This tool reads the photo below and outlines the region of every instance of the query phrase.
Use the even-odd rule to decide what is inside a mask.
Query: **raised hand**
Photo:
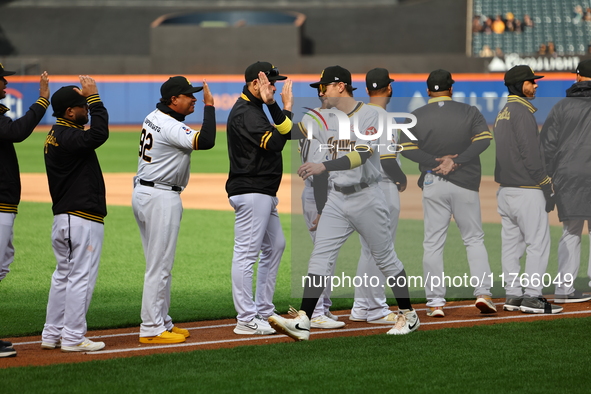
[[[81,90],[77,88],[73,88],[76,92],[84,97],[87,97],[94,94],[98,94],[98,90],[94,79],[87,75],[80,75],[79,77],[82,88]]]
[[[49,100],[50,96],[49,83],[49,79],[48,74],[45,70],[41,75],[40,82],[40,87],[39,92],[40,90],[40,96]]]
[[[203,81],[203,102],[207,105],[213,106],[214,104],[214,100],[213,96],[205,79]]]

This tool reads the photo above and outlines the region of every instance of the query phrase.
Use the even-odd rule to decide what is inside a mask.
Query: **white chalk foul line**
[[[287,335],[270,335],[266,336],[260,336],[254,337],[233,339],[210,341],[190,343],[172,344],[144,347],[139,347],[120,349],[105,350],[96,352],[90,352],[86,354],[103,354],[118,353],[133,352],[156,349],[184,348],[185,347],[195,347],[214,344],[218,344],[242,342],[250,342],[283,338],[287,338]],[[495,320],[504,320],[530,318],[549,316],[591,314],[591,310],[586,311],[581,311],[565,312],[551,315],[547,314],[528,314],[520,313],[513,316],[495,317],[484,317],[477,319],[453,320],[447,321],[421,322],[421,325],[437,325],[446,324],[483,322]],[[369,331],[379,329],[381,326],[373,325],[375,326],[357,328],[313,331],[313,336],[334,333],[350,332]],[[385,328],[390,328],[387,325]]]

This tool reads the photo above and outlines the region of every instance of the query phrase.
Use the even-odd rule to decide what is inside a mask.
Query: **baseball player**
[[[581,237],[586,219],[588,228],[591,229],[591,168],[588,161],[591,156],[591,114],[588,109],[591,99],[591,60],[584,60],[578,64],[576,71],[576,82],[566,92],[566,97],[552,108],[543,126],[540,136],[545,158],[547,172],[552,179],[559,219],[563,224],[563,233],[558,246],[558,279],[555,292],[555,303],[583,302],[591,300],[591,296],[575,289],[573,281],[567,281],[569,274],[573,280],[577,277],[580,265]],[[591,279],[591,263],[587,274]]]
[[[376,277],[380,279],[378,286],[363,286],[355,287],[355,297],[349,320],[354,321],[364,321],[374,324],[394,324],[397,314],[391,311],[386,301],[385,290],[385,278],[378,268],[363,237],[360,237],[362,248],[357,271],[357,276]],[[391,140],[388,133],[384,131],[381,135],[379,141],[379,156],[382,163],[392,165],[392,170],[398,175],[393,180],[384,169],[380,167],[382,179],[379,183],[387,202],[392,241],[394,244],[400,209],[400,202],[399,193],[406,189],[406,177],[400,168],[400,160],[397,156],[398,149],[397,145],[398,137],[396,133]],[[394,80],[390,78],[388,70],[381,68],[376,68],[369,71],[366,75],[366,89],[370,100],[369,105],[381,114],[385,122],[387,114],[386,109],[392,95],[392,89],[391,84]]]
[[[142,303],[139,343],[167,344],[184,342],[190,334],[188,330],[174,326],[169,314],[172,271],[183,208],[180,195],[189,182],[191,153],[195,150],[206,150],[215,147],[216,123],[213,97],[204,79],[203,86],[194,86],[184,76],[176,76],[168,79],[161,87],[161,98],[154,111],[146,116],[140,136],[138,167],[137,175],[134,179],[134,188],[132,196],[132,206],[140,231],[146,264]],[[186,117],[194,112],[196,100],[194,93],[203,90],[205,107],[202,127],[200,131],[191,129],[184,122]]]
[[[498,211],[502,220],[502,265],[505,282],[506,300],[503,309],[509,311],[521,311],[527,313],[559,313],[564,308],[549,303],[542,295],[542,281],[533,280],[536,276],[541,279],[547,268],[550,248],[550,239],[548,213],[554,209],[554,200],[551,181],[546,172],[543,154],[541,150],[537,123],[533,114],[537,110],[530,101],[535,97],[537,86],[536,80],[544,76],[535,75],[529,66],[519,65],[507,70],[504,80],[509,92],[506,104],[497,116],[494,127],[496,150],[495,181],[501,185],[497,193]],[[521,276],[520,259],[526,251],[525,270]]]
[[[0,165],[1,169],[0,174],[0,281],[5,278],[9,271],[9,266],[14,261],[13,229],[21,194],[21,186],[18,161],[13,143],[22,142],[31,134],[44,115],[49,104],[49,93],[48,76],[45,71],[41,76],[40,83],[40,97],[31,106],[24,116],[14,121],[5,114],[10,110],[4,105],[0,103]],[[6,97],[6,87],[8,83],[5,77],[15,74],[15,72],[6,70],[0,63],[0,100]],[[0,357],[12,357],[17,355],[10,342],[0,341]]]
[[[51,99],[53,114],[57,119],[49,132],[44,146],[45,162],[50,193],[52,198],[54,218],[52,232],[52,244],[57,263],[56,269],[52,277],[47,308],[46,322],[42,334],[42,349],[54,349],[60,347],[63,352],[84,352],[102,350],[105,346],[105,342],[94,342],[84,337],[87,330],[86,317],[96,282],[104,234],[104,218],[107,214],[104,179],[95,150],[106,142],[109,136],[108,113],[99,96],[95,81],[90,76],[80,76],[81,89],[75,86],[64,86],[54,93]],[[90,110],[91,127],[84,131],[84,125],[89,122],[88,114]]]
[[[277,315],[270,316],[269,322],[277,330],[297,340],[309,340],[310,318],[319,298],[325,287],[340,248],[355,229],[364,238],[381,271],[388,279],[401,311],[388,334],[399,335],[407,334],[417,329],[420,324],[418,317],[411,304],[403,265],[396,255],[390,234],[387,204],[383,193],[377,184],[381,177],[379,169],[380,163],[379,155],[374,155],[373,142],[361,138],[349,128],[353,125],[345,124],[349,139],[339,140],[339,123],[334,116],[327,118],[327,127],[308,129],[301,123],[292,132],[292,137],[301,138],[309,135],[318,139],[324,146],[331,145],[332,160],[316,163],[307,162],[298,169],[298,175],[305,179],[328,171],[331,185],[327,201],[319,221],[314,248],[308,265],[308,275],[304,279],[304,295],[300,312],[290,307],[291,320]],[[374,109],[354,99],[350,72],[339,66],[327,67],[322,73],[320,81],[310,85],[320,89],[322,94],[327,97],[327,107],[339,110],[334,115],[352,119],[356,115],[359,134],[368,136],[377,133],[378,115]]]
[[[286,80],[272,64],[267,62],[257,62],[247,67],[245,74],[246,85],[231,111],[227,121],[227,135],[230,169],[226,187],[230,205],[235,209],[235,235],[232,265],[232,293],[237,316],[237,324],[233,332],[242,335],[267,335],[275,333],[266,319],[274,313],[273,298],[279,266],[285,246],[285,240],[277,211],[278,198],[276,194],[280,184],[283,171],[281,154],[292,126],[291,111],[293,98],[291,94],[291,80],[284,83],[282,97],[284,111],[280,108],[274,98],[276,81]],[[256,294],[253,300],[253,268],[258,258]],[[270,123],[262,105],[267,107],[274,124]]]
[[[317,176],[308,178],[304,182],[304,188],[302,194],[302,203],[303,215],[310,233],[313,242],[314,242],[318,223],[323,208],[326,202],[328,182],[327,174],[321,174]],[[332,304],[330,297],[331,289],[327,287],[319,299],[312,315],[311,324],[311,328],[333,329],[345,326],[345,322],[339,322],[337,317],[330,312],[330,307]],[[320,142],[315,139],[310,139],[304,138],[299,140],[299,151],[302,164],[309,161],[317,163],[325,160],[329,160],[330,153],[320,149]],[[326,98],[318,92],[322,104],[321,108],[317,108],[309,111],[303,116],[310,116],[315,118],[325,106]],[[331,274],[334,274],[335,263]]]
[[[475,306],[483,313],[493,313],[497,310],[491,299],[491,271],[484,242],[484,233],[482,229],[480,203],[478,191],[481,179],[481,167],[479,155],[489,146],[492,137],[485,119],[476,107],[454,101],[452,99],[454,81],[448,71],[439,69],[431,72],[427,80],[427,92],[430,98],[427,105],[412,112],[417,117],[417,125],[410,130],[418,140],[413,142],[406,134],[401,135],[402,151],[403,156],[418,163],[422,174],[418,184],[423,190],[424,232],[424,247],[423,263],[428,311],[427,315],[433,317],[444,317],[445,293],[443,251],[447,232],[452,215],[456,221],[466,248],[471,277],[479,278],[478,284],[474,286]]]

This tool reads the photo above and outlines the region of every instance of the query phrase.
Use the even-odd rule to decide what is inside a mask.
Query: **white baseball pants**
[[[15,252],[13,244],[13,229],[16,213],[0,212],[0,280],[4,279],[10,270],[9,267],[13,261]]]
[[[68,214],[60,214],[54,216],[52,231],[52,244],[57,263],[56,269],[52,277],[47,308],[47,314],[42,336],[43,342],[57,343],[61,337],[62,346],[75,346],[83,342],[87,329],[86,316],[92,297],[98,273],[100,257],[104,235],[104,225],[99,223]]]
[[[524,292],[526,296],[537,297],[542,296],[542,275],[546,272],[550,250],[550,236],[548,215],[545,211],[545,199],[542,191],[538,189],[532,189],[509,187],[500,187],[497,193],[498,211],[502,220],[502,267],[505,280],[505,291],[507,297],[520,297]],[[520,258],[526,253],[525,268],[522,275],[521,272]],[[540,280],[538,286],[533,286],[537,281],[529,280],[537,276]],[[521,275],[527,280],[520,281]],[[522,282],[525,286],[521,286]]]
[[[385,278],[378,268],[364,239],[360,237],[362,247],[356,276],[360,277],[366,276],[379,278],[379,283],[378,287],[370,286],[355,287],[355,297],[353,306],[351,312],[352,317],[369,321],[381,319],[391,313],[386,300],[385,289],[386,284]],[[380,181],[379,185],[385,196],[389,214],[391,238],[394,246],[400,210],[400,199],[398,189],[394,183],[387,181]]]
[[[254,193],[231,196],[228,200],[235,211],[235,239],[232,264],[232,293],[238,321],[246,323],[250,322],[257,314],[264,318],[270,317],[274,312],[273,299],[280,262],[286,243],[276,207],[278,203],[278,198],[267,195]],[[258,257],[259,261],[257,270],[256,287],[256,293],[253,300],[253,280],[254,266]]]
[[[172,318],[168,314],[170,306],[172,271],[183,208],[179,192],[151,187],[138,184],[134,189],[132,197],[132,208],[140,231],[146,264],[142,301],[140,337],[148,337],[157,336],[167,330],[171,330],[173,326]]]
[[[565,220],[563,223],[563,233],[558,246],[558,272],[560,279],[563,283],[556,285],[555,294],[566,295],[571,294],[574,290],[574,282],[569,284],[564,283],[566,274],[572,275],[573,281],[577,277],[580,265],[581,243],[581,238],[585,220]],[[588,270],[588,277],[591,278],[591,253],[590,256]],[[590,246],[591,244],[591,221],[587,219],[588,228],[590,235]]]
[[[395,277],[405,268],[395,253],[390,231],[390,224],[387,205],[382,191],[375,182],[368,187],[357,192],[346,195],[331,189],[329,193],[327,202],[320,220],[316,236],[315,245],[309,262],[308,273],[313,275],[328,276],[333,272],[339,251],[353,231],[357,231],[367,244],[369,250],[382,274],[387,277]]]
[[[478,285],[474,287],[474,296],[485,295],[492,295],[490,289],[492,285],[491,272],[486,249],[484,243],[484,233],[482,229],[479,193],[460,187],[435,175],[432,184],[423,187],[424,233],[424,249],[423,264],[425,284],[425,289],[428,307],[444,306],[446,302],[445,298],[446,288],[444,281],[444,270],[443,251],[452,214],[458,227],[465,245],[470,272],[470,277],[478,277]]]

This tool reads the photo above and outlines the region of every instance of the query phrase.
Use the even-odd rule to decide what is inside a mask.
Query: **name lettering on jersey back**
[[[321,150],[319,151],[326,150],[331,154],[333,159],[338,158],[338,152],[345,152],[349,153],[355,150],[355,142],[348,139],[343,140],[335,139],[333,137],[329,137],[326,144],[321,144],[319,148]]]
[[[497,116],[495,123],[495,128],[499,120],[510,120],[510,113],[507,107],[505,107]]]
[[[161,128],[161,127],[154,124],[151,121],[147,119],[146,118],[145,123],[146,125],[152,129],[157,132],[160,132]]]
[[[47,136],[46,139],[44,146],[44,150],[46,155],[48,152],[48,145],[59,146],[59,144],[58,144],[55,136],[54,135],[54,130],[52,129]]]

